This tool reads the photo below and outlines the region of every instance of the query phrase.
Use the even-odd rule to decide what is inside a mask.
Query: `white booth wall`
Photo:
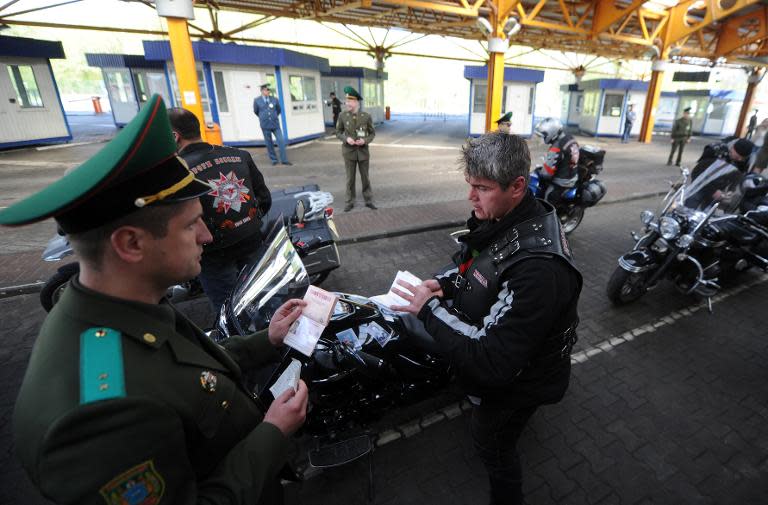
[[[0,37],[0,92],[4,98],[0,103],[0,122],[3,126],[0,130],[0,149],[34,144],[66,142],[72,139],[51,66],[48,57],[65,57],[60,42],[41,41],[17,37]],[[26,56],[36,53],[41,56]],[[14,52],[23,56],[13,56]]]
[[[561,121],[565,126],[578,127],[580,123],[584,97],[584,93],[583,90],[570,90],[568,89],[570,85],[565,85],[561,87]]]
[[[641,128],[643,118],[647,83],[640,81],[611,80],[604,80],[586,81],[582,83],[584,90],[584,102],[579,127],[581,131],[596,136],[621,136],[623,132],[628,105],[633,104],[633,109],[636,114],[636,118],[631,131],[631,135],[638,135]]]

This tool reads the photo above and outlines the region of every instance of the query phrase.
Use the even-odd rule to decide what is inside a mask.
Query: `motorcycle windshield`
[[[673,207],[678,208],[682,207],[690,210],[706,212],[715,204],[719,204],[718,210],[725,213],[736,212],[743,197],[742,184],[744,176],[736,167],[724,160],[716,160],[693,180],[687,181],[677,192],[674,199]]]
[[[255,264],[243,270],[230,297],[222,308],[221,318],[233,323],[230,327],[239,334],[247,334],[267,328],[274,312],[286,301],[292,298],[302,298],[310,284],[307,272],[282,223],[279,218],[268,238],[263,245],[264,253]],[[227,324],[219,324],[220,328],[227,328]]]

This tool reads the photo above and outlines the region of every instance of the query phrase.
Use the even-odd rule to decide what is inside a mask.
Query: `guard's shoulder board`
[[[121,333],[114,329],[103,327],[96,327],[85,330],[80,336],[80,405],[105,400],[126,397]]]

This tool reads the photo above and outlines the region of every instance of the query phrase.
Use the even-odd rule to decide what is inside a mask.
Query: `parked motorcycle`
[[[333,196],[327,192],[320,191],[317,185],[313,184],[271,192],[272,205],[267,215],[263,218],[261,232],[264,237],[278,222],[287,229],[288,236],[302,259],[312,283],[317,285],[323,282],[332,271],[340,266],[340,259],[336,242],[339,237],[333,218]],[[71,262],[61,267],[45,284],[40,293],[40,303],[48,312],[58,300],[64,288],[71,277],[79,272],[79,262]],[[198,278],[170,287],[167,296],[176,303],[204,295],[203,290]],[[66,236],[56,234],[50,241],[42,256],[45,261],[60,261],[74,253]],[[302,215],[300,219],[297,213],[297,209],[300,205]]]
[[[561,202],[556,205],[556,211],[561,223],[562,229],[568,235],[577,228],[583,219],[585,209],[595,205],[605,196],[607,190],[602,182],[596,178],[603,169],[605,151],[594,146],[586,145],[579,148],[578,179],[576,185],[572,188],[564,192],[561,198]],[[544,199],[550,182],[540,176],[541,166],[539,166],[529,175],[529,188],[537,198]]]
[[[289,348],[282,360],[283,367],[294,358],[302,362],[301,378],[307,383],[310,394],[310,407],[305,426],[307,432],[314,435],[333,435],[366,426],[379,419],[390,409],[412,404],[432,396],[447,385],[452,375],[450,365],[434,353],[434,342],[415,317],[399,314],[377,305],[365,297],[338,292],[339,298],[329,323],[310,358]],[[306,270],[285,229],[277,227],[261,258],[256,264],[242,272],[232,295],[222,307],[213,337],[219,341],[231,335],[246,334],[268,327],[272,315],[288,298],[302,298],[310,283]],[[342,343],[336,334],[351,329],[359,338],[362,325],[378,324],[388,335],[389,340],[382,345],[369,335],[356,346]],[[271,396],[263,391],[270,381],[265,379],[260,385],[262,398]],[[277,368],[272,375],[273,381],[282,369]]]
[[[657,213],[645,209],[640,216],[645,229],[643,236],[631,233],[636,242],[633,249],[619,258],[619,264],[608,282],[607,295],[614,304],[620,305],[630,303],[640,298],[664,278],[670,279],[678,290],[686,294],[695,294],[709,299],[721,289],[719,277],[754,266],[768,268],[767,249],[768,229],[760,223],[768,208],[764,207],[741,214],[740,207],[744,193],[744,178],[737,168],[723,160],[716,160],[692,182],[688,169],[682,168],[680,181],[674,184],[663,201],[661,210]]]

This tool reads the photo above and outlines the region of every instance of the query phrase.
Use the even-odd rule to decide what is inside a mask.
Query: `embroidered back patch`
[[[100,493],[108,505],[155,505],[159,504],[163,495],[165,486],[164,480],[156,470],[153,461],[149,460],[138,465],[119,475],[100,489]]]

